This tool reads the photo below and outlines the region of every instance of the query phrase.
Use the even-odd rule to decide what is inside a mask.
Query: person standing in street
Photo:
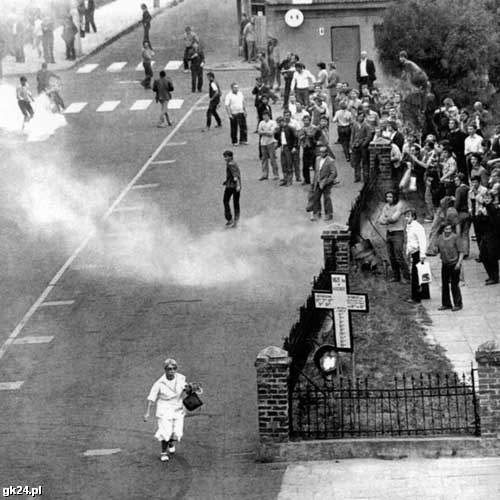
[[[262,167],[262,175],[259,179],[259,181],[267,180],[269,175],[269,161],[271,164],[273,175],[273,179],[279,179],[277,162],[276,157],[276,143],[275,132],[277,127],[277,123],[271,119],[270,113],[267,110],[262,113],[262,119],[258,125],[258,131],[260,139],[260,147]]]
[[[186,377],[178,372],[177,362],[171,358],[167,358],[164,363],[165,374],[154,383],[147,398],[146,411],[143,418],[145,422],[149,419],[152,407],[156,404],[156,415],[158,428],[155,434],[155,438],[161,443],[161,451],[160,460],[164,462],[169,461],[169,453],[172,454],[176,452],[175,443],[180,441],[183,435],[184,419],[186,412],[183,403],[184,398],[194,392],[201,394],[203,389],[197,384],[190,384],[186,383]]]
[[[303,165],[302,167],[303,185],[310,184],[310,170],[314,168],[316,153],[316,144],[315,137],[318,130],[316,126],[312,125],[310,116],[308,114],[303,117],[303,126],[299,132],[299,141],[302,148],[302,159]]]
[[[333,219],[333,209],[331,197],[331,190],[337,179],[337,170],[335,164],[335,160],[329,156],[329,152],[327,146],[321,146],[316,161],[313,181],[311,186],[311,190],[306,211],[311,211],[311,221],[315,221],[320,217],[321,209],[321,198],[323,198],[323,204],[325,216],[323,220],[328,221]]]
[[[460,238],[453,232],[452,225],[448,223],[444,226],[443,232],[439,237],[437,243],[438,250],[441,257],[442,265],[441,271],[442,293],[442,304],[437,310],[447,310],[458,311],[462,309],[463,305],[461,293],[459,285],[461,268],[463,257]],[[453,300],[453,306],[451,300],[452,296]],[[451,287],[451,298],[450,296],[450,289]]]
[[[226,166],[226,180],[222,183],[225,187],[223,198],[224,211],[227,228],[236,228],[240,217],[240,204],[241,182],[241,175],[240,170],[237,164],[234,160],[232,151],[226,150],[223,154]],[[233,199],[234,219],[232,214],[230,205],[231,198]]]
[[[75,45],[75,37],[78,31],[78,29],[74,23],[71,15],[67,15],[64,21],[62,36],[66,46],[66,60],[76,60]]]
[[[374,131],[367,122],[364,113],[358,113],[357,122],[354,122],[352,126],[350,142],[351,151],[350,160],[351,165],[354,170],[354,182],[356,183],[361,181],[361,171],[365,169],[369,162],[369,145],[374,135]]]
[[[22,113],[24,118],[23,125],[23,130],[25,125],[25,124],[33,118],[34,114],[31,104],[34,100],[33,98],[27,82],[27,78],[24,76],[20,76],[20,83],[17,87],[16,91],[16,95],[19,107]]]
[[[151,45],[149,34],[150,30],[152,17],[148,10],[147,6],[143,3],[141,6],[142,14],[142,18],[141,22],[143,26],[143,42],[147,42]]]
[[[356,79],[359,85],[359,89],[360,95],[363,85],[367,85],[370,90],[373,88],[373,84],[376,79],[376,71],[374,61],[368,58],[366,51],[362,51],[360,55],[360,59],[357,64],[356,71]]]
[[[238,143],[238,128],[239,130],[239,145],[248,145],[247,133],[246,110],[245,99],[237,84],[233,82],[231,85],[231,91],[225,96],[225,106],[230,122],[230,130],[232,145],[237,147]]]
[[[305,65],[299,62],[295,63],[295,71],[292,78],[291,85],[291,91],[295,91],[295,95],[298,102],[301,102],[304,107],[308,106],[309,102],[310,88],[315,82],[315,78],[309,70],[305,69]]]
[[[331,116],[333,117],[336,112],[336,99],[338,92],[337,86],[340,81],[340,78],[336,69],[336,66],[334,62],[330,62],[329,67],[327,81],[327,88],[329,92],[331,108],[332,112]]]
[[[199,44],[200,42],[198,35],[193,31],[190,26],[186,26],[183,38],[184,38],[184,50],[183,61],[184,73],[189,73],[189,58],[192,47],[195,42]]]
[[[255,22],[255,18],[251,17],[250,21],[246,24],[243,30],[243,35],[247,49],[247,62],[254,62],[256,57],[256,41]]]
[[[222,125],[221,119],[217,111],[220,102],[221,96],[221,90],[213,72],[208,72],[207,76],[209,83],[209,102],[208,109],[206,115],[206,130],[209,130],[211,126],[211,121],[212,115],[217,123],[216,127],[220,128]]]
[[[85,31],[86,33],[90,33],[90,27],[92,27],[93,32],[96,33],[97,31],[94,19],[95,7],[95,1],[93,0],[87,0],[86,2],[85,17]]]
[[[152,63],[153,58],[155,54],[151,47],[150,42],[144,40],[143,44],[142,55],[142,62],[145,74],[145,78],[141,81],[141,85],[146,89],[151,89],[151,80],[153,76]]]
[[[288,117],[288,122],[282,117],[278,117],[276,121],[278,126],[276,130],[275,135],[278,145],[281,149],[280,159],[282,168],[283,178],[279,184],[286,187],[292,185],[293,181],[293,159],[298,149],[298,136],[296,130],[290,125]]]
[[[168,114],[168,103],[171,98],[171,93],[174,89],[171,79],[166,76],[166,73],[163,69],[159,74],[160,78],[154,82],[153,86],[153,90],[156,95],[156,102],[160,103],[161,107],[161,112],[159,120],[157,127],[162,128],[173,125],[172,124]]]
[[[386,202],[378,219],[379,224],[386,226],[387,230],[386,237],[386,243],[387,251],[393,274],[390,282],[400,282],[404,284],[408,283],[410,279],[410,274],[404,253],[404,234],[405,224],[403,207],[403,203],[397,199],[395,191],[388,191],[385,195]]]
[[[248,51],[245,40],[243,32],[246,25],[249,21],[248,17],[246,13],[242,13],[241,17],[240,26],[239,43],[240,49],[241,51],[240,56],[242,56],[245,61],[248,61]]]
[[[407,246],[406,251],[407,255],[411,261],[411,297],[407,302],[415,304],[420,303],[422,299],[430,299],[428,284],[419,285],[417,266],[418,262],[423,263],[425,259],[425,254],[427,246],[427,242],[424,228],[417,220],[417,215],[415,210],[410,210],[405,213],[407,240]]]
[[[54,46],[54,23],[50,16],[45,16],[42,21],[42,41],[43,53],[44,61],[49,64],[53,64],[55,63],[53,50]]]
[[[198,42],[194,41],[189,51],[188,55],[188,59],[190,63],[191,77],[191,83],[192,93],[198,92],[202,92],[203,84],[203,69],[205,62],[205,57],[203,52],[200,47]]]

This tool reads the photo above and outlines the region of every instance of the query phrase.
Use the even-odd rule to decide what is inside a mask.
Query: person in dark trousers
[[[351,129],[350,145],[351,149],[350,161],[351,165],[354,170],[354,182],[360,182],[362,167],[364,168],[369,162],[369,145],[373,137],[374,133],[372,129],[368,124],[365,115],[362,113],[358,113],[357,121],[352,124]]]
[[[487,214],[483,222],[483,231],[480,244],[480,258],[488,276],[485,285],[494,285],[499,283],[499,269],[500,247],[500,207],[494,204],[491,192],[486,192],[483,196],[483,201]]]
[[[152,17],[147,8],[146,4],[141,4],[142,14],[142,18],[141,22],[143,26],[144,32],[143,41],[146,41],[150,43],[149,33],[150,31]]]
[[[66,60],[76,60],[75,45],[75,37],[78,31],[78,29],[74,23],[71,15],[68,15],[64,21],[62,36],[66,46]]]
[[[151,47],[150,42],[144,40],[143,44],[142,57],[142,62],[145,74],[145,78],[141,81],[141,85],[146,89],[151,89],[151,80],[153,76],[152,64],[152,60],[155,54]]]
[[[275,137],[278,143],[276,147],[281,147],[280,159],[283,175],[283,179],[279,182],[280,186],[290,186],[293,182],[293,155],[298,151],[298,136],[296,130],[282,117],[278,117],[276,121],[278,126],[278,128],[275,133]]]
[[[90,33],[90,27],[92,27],[93,32],[96,33],[97,31],[94,19],[95,8],[95,4],[94,0],[88,0],[87,3],[85,13],[85,31],[86,33]]]
[[[166,73],[163,69],[159,74],[159,79],[154,82],[153,86],[153,90],[156,95],[156,101],[161,105],[161,109],[159,121],[157,127],[162,128],[172,125],[168,112],[168,103],[171,98],[171,93],[174,89],[171,79],[166,76]]]
[[[53,50],[54,46],[54,23],[50,17],[46,16],[42,21],[42,42],[44,61],[49,64],[53,64],[55,63]]]
[[[360,59],[357,64],[356,69],[356,79],[359,85],[359,90],[361,94],[362,85],[367,85],[370,90],[373,88],[373,84],[376,79],[376,74],[375,65],[372,59],[368,59],[366,51],[362,51],[360,55]]]
[[[310,170],[314,168],[316,156],[316,143],[315,138],[318,128],[311,124],[311,119],[309,115],[305,115],[303,119],[303,128],[299,130],[300,145],[301,145],[303,153],[303,163],[302,172],[304,185],[310,184]]]
[[[387,230],[386,237],[386,243],[387,251],[393,274],[390,282],[400,282],[405,284],[409,282],[410,278],[410,274],[404,253],[404,236],[405,223],[402,202],[398,200],[396,192],[392,191],[388,191],[385,195],[386,202],[378,219],[379,224],[386,226]]]
[[[451,224],[446,224],[442,233],[439,237],[437,243],[438,250],[440,254],[442,263],[441,275],[442,287],[442,305],[437,309],[442,310],[447,310],[458,311],[462,309],[463,305],[461,293],[459,285],[461,266],[463,258],[463,252],[460,245],[460,239],[453,231]],[[453,300],[453,306],[452,304],[450,294],[450,287]]]
[[[193,93],[197,91],[202,93],[203,83],[203,68],[205,61],[205,57],[203,52],[198,43],[195,41],[190,48],[188,58],[190,62],[191,78],[191,87]]]
[[[280,71],[283,76],[284,82],[284,87],[283,108],[286,109],[288,105],[289,98],[291,91],[291,85],[295,69],[295,64],[298,60],[298,57],[291,53],[289,53],[285,59],[281,63],[279,67]]]
[[[240,170],[237,164],[234,160],[232,151],[227,150],[222,154],[226,164],[226,180],[222,183],[225,187],[223,199],[224,210],[227,228],[236,228],[240,217],[240,204],[241,182],[241,175]],[[231,210],[230,203],[231,198],[233,199],[234,219]]]
[[[23,115],[24,119],[23,124],[23,129],[25,124],[33,118],[34,114],[31,104],[33,102],[33,98],[28,85],[26,76],[20,76],[20,83],[16,90],[16,95],[19,107]]]
[[[237,84],[233,82],[231,85],[231,91],[226,95],[224,104],[230,121],[230,129],[231,139],[233,146],[238,146],[238,128],[239,130],[239,145],[248,145],[247,129],[246,114],[247,114],[246,109],[245,99]]]
[[[220,103],[221,95],[221,90],[213,72],[208,72],[207,76],[209,83],[209,102],[208,109],[206,115],[206,129],[209,130],[211,126],[211,121],[212,115],[217,123],[216,127],[221,127],[222,125],[221,119],[217,111],[217,109]]]
[[[184,46],[183,63],[184,71],[185,73],[189,72],[189,57],[192,47],[195,42],[200,44],[200,40],[197,34],[192,30],[190,26],[186,26],[184,36]]]

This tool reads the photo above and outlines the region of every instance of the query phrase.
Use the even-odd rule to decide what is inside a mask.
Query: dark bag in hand
[[[202,406],[204,404],[203,403],[199,397],[196,393],[197,392],[191,392],[191,394],[190,394],[183,399],[183,404],[185,408],[189,411],[193,411]]]

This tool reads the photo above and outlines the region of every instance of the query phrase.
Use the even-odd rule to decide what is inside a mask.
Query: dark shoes
[[[456,312],[462,310],[463,307],[461,306],[453,306],[451,310],[454,312]]]
[[[259,181],[268,180],[268,177],[266,176],[261,176],[263,177],[259,178]]]
[[[439,308],[438,306],[438,311],[450,310],[453,308],[450,306],[440,306]]]
[[[329,221],[333,220],[333,216],[331,215],[327,215],[324,217],[324,221]]]

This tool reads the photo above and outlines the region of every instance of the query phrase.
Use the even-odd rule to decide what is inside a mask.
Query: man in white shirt
[[[240,137],[239,144],[242,145],[247,145],[247,134],[246,111],[245,99],[243,94],[236,83],[231,83],[231,91],[225,96],[225,106],[230,122],[230,129],[232,145],[237,147],[238,143],[238,128]]]
[[[303,118],[306,116],[310,116],[310,114],[307,110],[303,108],[301,103],[297,103],[296,106],[296,111],[294,114],[292,111],[292,118],[291,123],[293,127],[296,122],[296,127],[297,131],[300,131],[303,127],[304,126],[303,122]]]
[[[407,238],[406,254],[411,260],[411,298],[406,301],[415,304],[420,303],[422,299],[429,299],[429,291],[428,284],[419,285],[417,266],[418,262],[423,263],[425,259],[425,253],[427,246],[427,242],[424,228],[417,220],[417,215],[415,210],[408,210],[405,214]]]
[[[263,111],[263,120],[258,125],[258,131],[260,139],[260,148],[262,167],[262,175],[259,181],[267,180],[269,173],[269,163],[270,161],[273,173],[273,179],[275,180],[279,179],[278,168],[276,156],[276,144],[275,133],[278,126],[276,122],[270,118],[270,115],[268,111]]]
[[[309,103],[309,89],[315,82],[315,77],[309,72],[311,71],[306,70],[304,64],[299,62],[295,64],[295,72],[294,72],[291,84],[291,90],[295,91],[295,95],[298,102],[300,102],[305,106]]]

